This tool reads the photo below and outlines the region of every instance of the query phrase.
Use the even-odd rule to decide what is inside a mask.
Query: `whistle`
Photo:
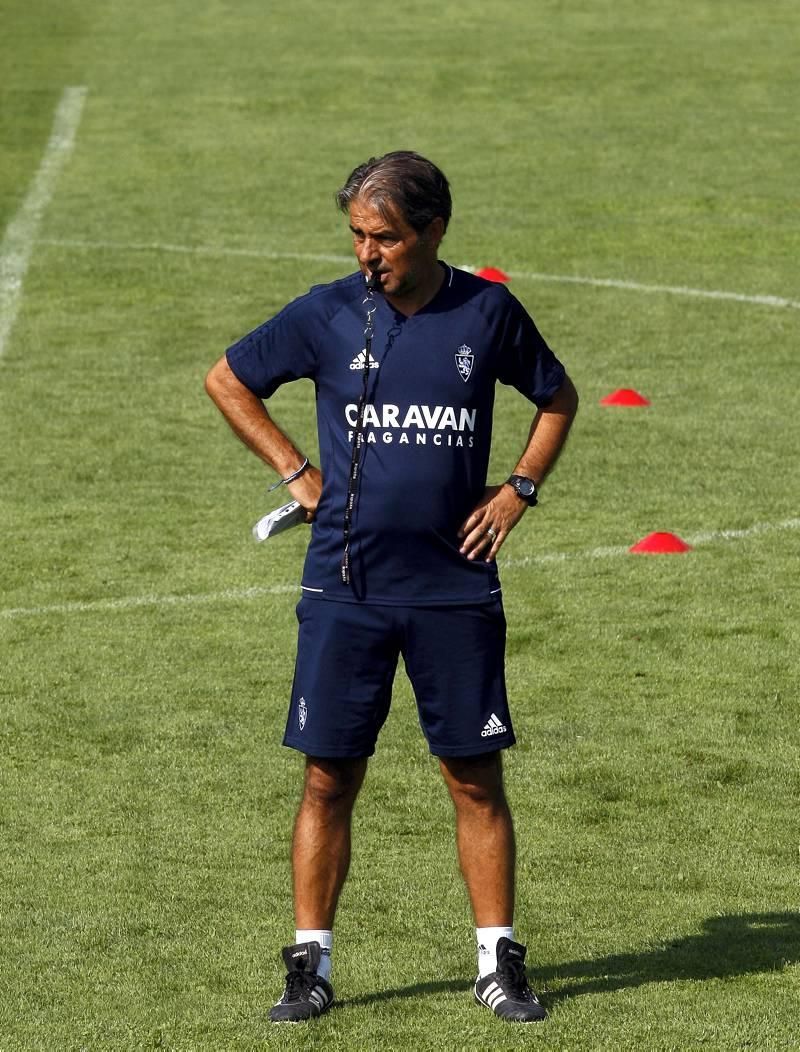
[[[379,271],[371,271],[369,275],[366,279],[366,285],[367,289],[373,292],[375,291],[379,291],[381,287]]]

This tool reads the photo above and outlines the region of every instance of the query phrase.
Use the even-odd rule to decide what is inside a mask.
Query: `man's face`
[[[421,234],[414,230],[397,210],[392,209],[383,216],[368,199],[357,198],[350,206],[349,213],[354,249],[362,272],[366,275],[376,271],[380,276],[381,290],[388,298],[402,301],[424,290],[435,280],[438,274],[437,255],[438,247],[444,232],[442,219],[436,218]]]

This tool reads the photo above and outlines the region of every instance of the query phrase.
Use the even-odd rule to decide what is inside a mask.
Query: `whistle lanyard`
[[[353,436],[351,460],[343,526],[343,536],[344,546],[341,567],[341,579],[344,585],[349,585],[351,578],[350,555],[350,543],[352,518],[358,491],[361,462],[361,451],[364,441],[364,417],[368,388],[370,368],[372,360],[371,351],[374,329],[373,321],[377,306],[372,289],[368,283],[365,297],[362,303],[366,310],[364,363],[362,373],[362,387],[357,407],[356,422]]]

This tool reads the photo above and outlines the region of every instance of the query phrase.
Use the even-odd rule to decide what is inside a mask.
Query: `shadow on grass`
[[[769,913],[719,916],[705,920],[701,933],[677,939],[659,947],[636,952],[534,968],[532,983],[535,989],[546,991],[544,1000],[548,1003],[588,993],[597,993],[637,987],[649,983],[682,980],[705,980],[776,971],[800,960],[800,912]],[[418,998],[442,993],[472,990],[472,980],[451,979],[425,983],[377,992],[339,1002],[340,1006],[364,1005],[401,998]]]
[[[675,939],[661,946],[643,951],[554,965],[536,970],[535,978],[545,989],[551,984],[558,984],[558,989],[547,993],[548,1002],[587,993],[606,992],[657,982],[721,979],[743,975],[777,971],[800,960],[800,914],[791,912],[719,915],[704,921],[702,933]]]
[[[343,1000],[337,1000],[336,1004],[341,1007],[347,1007],[372,1004],[396,999],[425,997],[441,993],[471,991],[475,980],[453,979],[420,983],[405,987],[385,990]]]

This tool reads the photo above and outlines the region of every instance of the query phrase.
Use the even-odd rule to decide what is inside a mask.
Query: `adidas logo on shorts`
[[[507,732],[507,728],[499,719],[493,712],[481,732],[481,737],[487,738],[494,735],[506,733]]]

